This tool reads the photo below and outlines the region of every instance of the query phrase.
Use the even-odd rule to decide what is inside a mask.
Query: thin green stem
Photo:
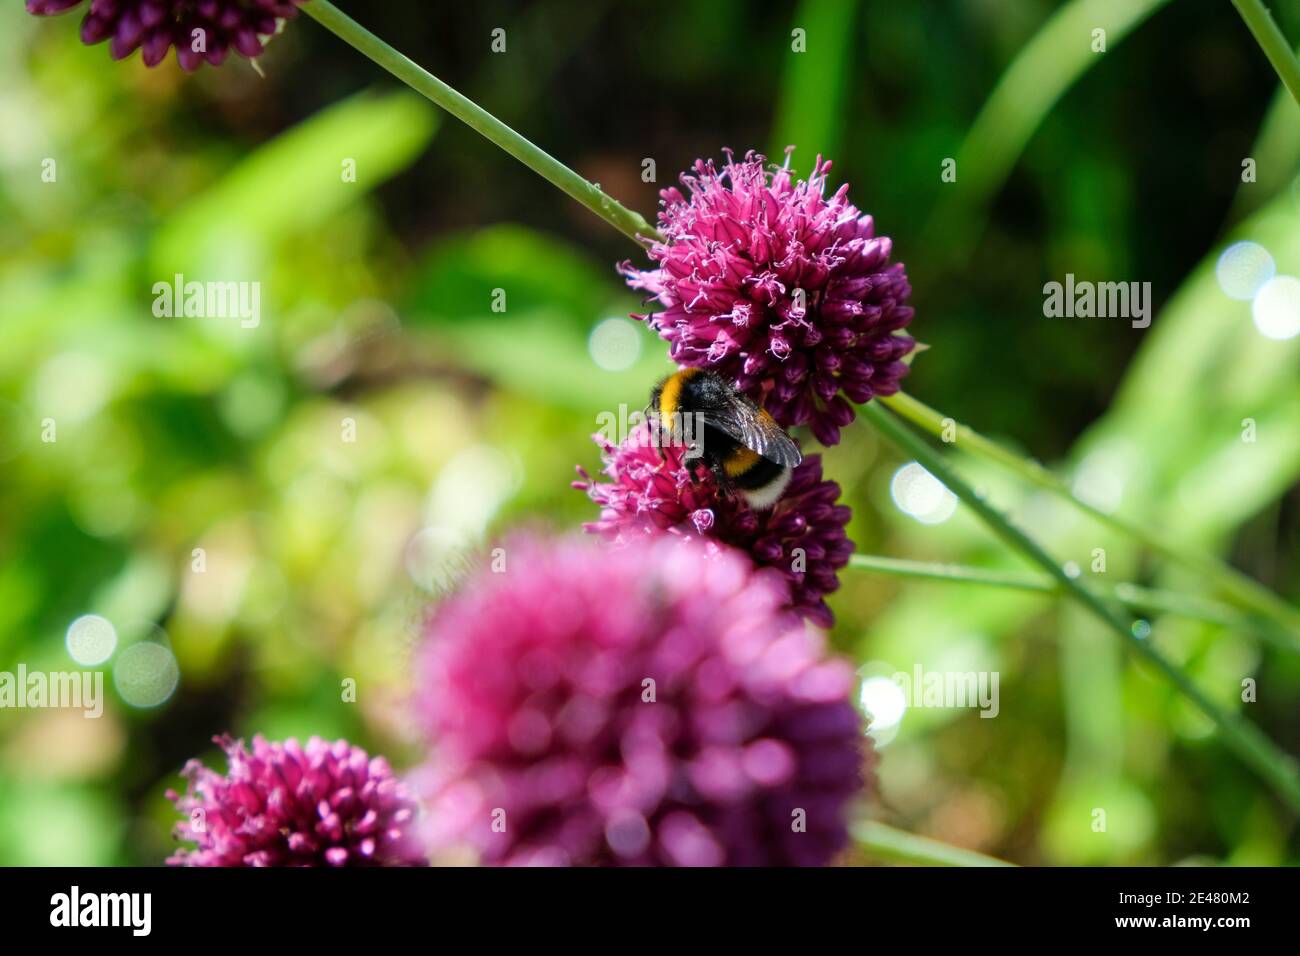
[[[853,824],[852,831],[855,842],[874,856],[885,860],[934,866],[957,867],[1009,867],[1015,864],[906,832],[875,821],[861,821]]]
[[[1182,592],[1149,588],[1127,582],[1112,584],[1097,582],[1097,589],[1108,598],[1136,613],[1165,613],[1249,633],[1275,646],[1289,650],[1291,646],[1286,632],[1279,630],[1272,621],[1247,614],[1229,605]],[[850,557],[849,568],[897,576],[1003,588],[1061,596],[1063,592],[1055,581],[1036,575],[993,570],[956,564],[925,562],[874,555],[855,554]]]
[[[312,0],[301,7],[308,15],[398,79],[442,108],[550,182],[637,243],[658,238],[658,233],[643,217],[627,208],[479,106],[434,76],[353,20],[327,0]]]
[[[849,567],[883,574],[1051,594],[1062,594],[1062,589],[1055,581],[1038,575],[999,571],[955,564],[925,562],[874,555],[855,554],[850,558]],[[1097,587],[1103,594],[1133,611],[1160,610],[1197,620],[1220,624],[1242,624],[1242,616],[1232,607],[1179,592],[1146,588],[1125,582],[1112,585],[1098,583]]]
[[[1171,541],[1161,533],[1134,520],[1106,512],[1076,497],[1066,482],[1035,461],[1020,456],[905,393],[879,399],[904,418],[934,436],[948,439],[960,449],[1002,467],[1035,486],[1051,492],[1105,525],[1144,544],[1168,559],[1191,569],[1209,580],[1221,598],[1273,622],[1284,637],[1284,645],[1293,650],[1300,649],[1300,611],[1251,578],[1214,557],[1185,544]]]
[[[1276,789],[1293,809],[1300,812],[1300,778],[1293,758],[1280,749],[1258,728],[1219,707],[1173,663],[1154,647],[1150,639],[1136,635],[1132,620],[1116,610],[1083,582],[1072,577],[1033,539],[990,504],[956,473],[941,455],[880,404],[872,402],[860,407],[862,416],[873,424],[886,438],[925,467],[974,512],[997,536],[1048,574],[1067,595],[1078,602],[1168,679],[1170,683],[1214,723],[1223,742]]]
[[[1291,46],[1261,0],[1233,0],[1234,5],[1283,83],[1300,105],[1300,64],[1292,50]]]

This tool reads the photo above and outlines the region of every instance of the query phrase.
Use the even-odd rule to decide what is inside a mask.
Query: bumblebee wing
[[[739,394],[734,394],[721,401],[704,413],[705,421],[763,457],[781,465],[793,468],[801,462],[802,456],[796,444],[768,413],[758,408]]]

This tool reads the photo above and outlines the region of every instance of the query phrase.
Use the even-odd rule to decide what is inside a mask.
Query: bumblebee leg
[[[692,485],[698,485],[701,480],[698,467],[701,460],[698,455],[693,456],[689,453],[694,449],[694,445],[687,445],[687,454],[683,456],[683,462],[691,481]],[[712,465],[708,468],[712,471]]]
[[[666,461],[666,454],[663,449],[665,431],[657,416],[651,414],[651,405],[647,404],[642,412],[642,417],[648,427],[649,432],[652,437],[656,453],[661,463]]]

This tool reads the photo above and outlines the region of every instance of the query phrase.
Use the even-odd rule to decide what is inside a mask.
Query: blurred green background
[[[62,710],[0,710],[0,863],[156,864],[172,849],[167,789],[188,756],[213,756],[213,733],[346,736],[407,766],[419,754],[403,718],[407,653],[423,608],[477,544],[519,523],[569,529],[593,515],[572,468],[599,466],[590,436],[602,411],[639,407],[666,362],[660,342],[624,317],[639,306],[612,268],[637,250],[609,227],[304,18],[290,24],[253,71],[242,59],[188,78],[171,61],[153,71],[77,42],[77,17],[38,20],[7,3],[0,33],[0,670],[71,670],[64,634],[81,614],[106,617],[119,636],[102,720]],[[1234,240],[1259,242],[1284,274],[1300,274],[1300,117],[1230,4],[1183,0],[737,3],[341,4],[376,32],[633,208],[651,216],[661,189],[698,156],[793,145],[800,172],[823,152],[909,268],[923,353],[905,387],[923,400],[1052,465],[1085,497],[1217,552],[1293,601],[1300,590],[1300,338],[1267,338],[1215,278],[1217,257]],[[1024,864],[1288,863],[1300,859],[1295,817],[1212,737],[1204,720],[1077,609],[1045,597],[844,571],[832,643],[867,671],[990,670],[1000,673],[1000,712],[909,710],[882,749],[873,817]],[[901,459],[860,423],[826,459],[855,511],[850,532],[861,552],[1020,568],[965,511],[890,493]],[[1157,616],[1152,638],[1219,702],[1257,722],[1290,753],[1300,752],[1300,659],[1252,636],[1214,625]],[[1109,578],[1196,591],[1197,584],[1063,505],[967,460],[963,469],[1059,557],[1089,570],[1093,548],[1107,549]],[[1151,281],[1157,313],[1145,332],[1121,320],[1043,318],[1042,285],[1069,272],[1095,280]],[[154,317],[152,285],[174,276],[261,282],[261,321]],[[171,651],[179,683],[164,664],[125,673],[127,649],[143,642]],[[1278,19],[1300,41],[1300,9],[1283,2]],[[507,29],[507,53],[488,52],[493,28]],[[1241,703],[1245,677],[1258,680],[1258,701]],[[807,53],[791,52],[792,29],[806,30]],[[943,159],[957,159],[957,182],[941,181]],[[1257,421],[1257,442],[1241,441],[1244,418]],[[1245,157],[1256,159],[1256,182],[1242,184]],[[643,159],[654,159],[658,182],[642,182]],[[1093,29],[1106,29],[1106,52],[1092,51]]]

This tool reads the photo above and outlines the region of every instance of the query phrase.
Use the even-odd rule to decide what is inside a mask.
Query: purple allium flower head
[[[740,163],[726,150],[727,160],[720,172],[711,161],[697,160],[693,174],[680,177],[688,196],[675,187],[663,190],[659,226],[665,241],[654,243],[648,253],[657,267],[642,271],[625,262],[620,268],[631,287],[645,291],[664,308],[643,317],[670,345],[670,356],[681,365],[709,368],[730,379],[786,427],[808,423],[823,446],[837,444],[840,429],[855,418],[851,403],[897,392],[914,339],[894,334],[908,325],[914,312],[906,303],[911,291],[902,263],[890,264],[891,239],[876,235],[873,220],[847,201],[847,183],[828,199],[824,195],[830,163],[818,158],[808,179],[795,181],[787,167],[767,170],[764,157],[751,152]]]
[[[434,753],[416,785],[430,800],[430,844],[435,857],[468,847],[487,863],[509,865],[822,865],[847,844],[846,809],[863,784],[868,747],[859,718],[847,699],[854,679],[848,664],[823,659],[817,636],[782,606],[787,598],[782,580],[729,550],[710,556],[699,542],[658,536],[613,551],[584,538],[549,543],[525,538],[508,545],[506,573],[482,573],[434,611],[416,659],[417,715],[434,740]]]
[[[423,865],[427,862],[419,846],[417,804],[406,786],[395,778],[387,762],[341,740],[331,743],[313,736],[304,747],[292,738],[282,744],[266,741],[261,735],[254,737],[251,752],[227,735],[214,738],[228,756],[229,772],[224,776],[191,759],[182,773],[189,781],[185,794],[166,793],[186,819],[176,827],[177,838],[195,843],[196,849],[182,849],[167,860],[168,864],[194,866],[394,866]]]
[[[618,543],[662,532],[720,542],[748,554],[757,565],[778,569],[789,582],[791,607],[816,623],[828,628],[835,620],[823,597],[839,587],[837,571],[847,564],[855,546],[844,531],[852,513],[848,505],[839,504],[840,488],[836,482],[823,480],[820,455],[809,455],[795,468],[788,488],[770,511],[754,511],[742,498],[723,493],[698,459],[693,466],[683,460],[683,448],[666,443],[656,448],[647,423],[632,430],[622,446],[617,446],[601,435],[592,436],[601,448],[608,482],[595,482],[579,468],[584,480],[573,483],[601,507],[600,518],[584,527]]]
[[[123,59],[140,48],[145,65],[154,67],[164,59],[169,48],[175,46],[178,63],[187,71],[195,70],[205,60],[215,66],[222,64],[231,49],[249,58],[258,57],[264,50],[262,37],[275,34],[279,20],[294,18],[304,0],[91,0],[81,26],[81,38],[87,45],[109,40],[112,59]],[[56,15],[77,6],[83,0],[27,0],[27,11],[36,15]]]

